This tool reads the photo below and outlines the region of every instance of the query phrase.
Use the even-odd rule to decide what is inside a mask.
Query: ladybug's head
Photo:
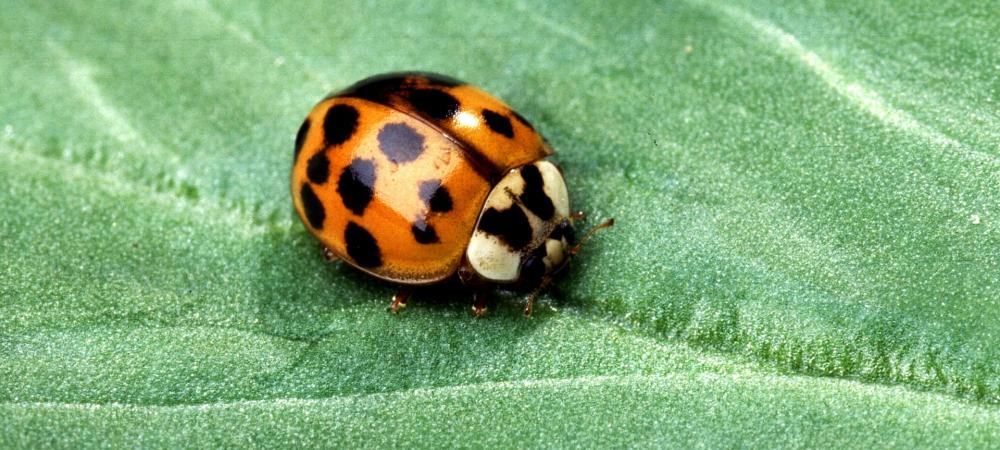
[[[487,198],[466,251],[466,259],[470,269],[482,279],[493,283],[526,285],[562,268],[568,259],[568,251],[574,240],[567,189],[561,173],[554,163],[543,160],[512,169],[493,187]]]
[[[608,219],[600,224],[589,229],[580,241],[576,241],[573,219],[583,219],[583,212],[575,212],[570,217],[561,221],[553,231],[543,245],[538,246],[524,261],[521,268],[519,283],[528,286],[534,286],[543,284],[546,278],[563,269],[568,263],[571,257],[579,253],[583,246],[592,236],[597,231],[614,225],[614,218]]]
[[[580,246],[594,231],[611,225],[612,221],[606,222],[587,232],[580,243],[576,242],[573,221],[583,219],[582,213],[570,213],[567,186],[556,164],[543,160],[513,169],[498,182],[488,196],[466,252],[467,274],[475,273],[478,279],[500,284],[513,284],[530,289],[545,284],[547,279],[565,267],[571,256],[579,251]]]
[[[561,270],[568,264],[571,254],[571,250],[576,243],[575,232],[572,222],[569,218],[564,218],[553,230],[546,239],[542,241],[522,259],[519,275],[518,284],[533,288],[541,284],[544,278],[552,275]]]
[[[572,218],[582,218],[584,213],[578,212],[561,221],[546,240],[544,244],[539,246],[523,262],[520,273],[519,284],[533,288],[526,305],[525,314],[530,315],[534,301],[551,281],[554,274],[564,268],[568,263],[570,258],[579,252],[583,244],[597,231],[614,225],[614,219],[609,219],[587,231],[580,242],[576,242],[572,222]]]

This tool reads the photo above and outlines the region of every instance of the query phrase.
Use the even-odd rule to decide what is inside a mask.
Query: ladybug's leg
[[[524,311],[525,316],[531,316],[533,311],[533,304],[536,299],[544,290],[551,282],[552,278],[550,275],[545,275],[541,280],[539,284],[530,294],[527,301]]]
[[[489,295],[488,289],[482,288],[476,290],[474,296],[474,301],[472,307],[472,312],[473,316],[480,318],[486,315],[487,309],[487,302]]]
[[[332,262],[338,259],[336,255],[332,250],[327,247],[323,246],[321,249],[321,253],[324,258],[327,262]]]
[[[400,288],[397,292],[393,297],[389,309],[392,313],[397,314],[401,310],[406,307],[406,303],[411,294],[410,290],[406,288]]]

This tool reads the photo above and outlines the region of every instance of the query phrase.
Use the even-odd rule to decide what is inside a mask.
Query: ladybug
[[[492,285],[502,284],[531,290],[524,313],[531,315],[533,301],[582,244],[575,241],[573,222],[582,218],[582,213],[571,213],[566,184],[560,169],[545,158],[553,154],[552,148],[525,118],[496,98],[478,88],[449,77],[431,73],[409,72],[384,74],[367,78],[318,102],[297,132],[291,178],[291,192],[295,209],[307,229],[322,245],[327,260],[340,259],[375,277],[402,285],[389,307],[394,313],[406,305],[410,286],[438,283],[456,276],[474,291],[473,314],[480,317],[486,310],[486,298]],[[614,224],[611,219],[590,231]]]

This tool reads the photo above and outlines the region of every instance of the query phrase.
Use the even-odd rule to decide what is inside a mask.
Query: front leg
[[[489,290],[485,288],[480,288],[475,291],[473,304],[472,307],[472,313],[474,317],[481,318],[485,316],[487,312],[487,301],[489,297]]]
[[[529,294],[524,311],[524,315],[530,317],[533,312],[534,303],[537,298],[548,286],[551,283],[552,279],[551,275],[545,275],[542,279],[537,287]]]
[[[406,288],[400,288],[397,292],[393,297],[389,309],[393,314],[398,314],[399,311],[406,307],[407,301],[411,294],[410,290]]]

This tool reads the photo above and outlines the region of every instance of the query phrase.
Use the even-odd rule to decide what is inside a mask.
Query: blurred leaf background
[[[8,2],[0,20],[0,447],[182,446],[558,446],[999,447],[1000,443],[1000,303],[1000,215],[1000,17],[992,1],[762,1],[598,2],[233,2],[182,0],[167,2]],[[466,298],[445,288],[422,290],[399,318],[384,312],[393,287],[325,262],[292,211],[286,186],[294,133],[309,108],[327,93],[373,74],[398,69],[442,72],[484,87],[520,110],[556,147],[576,207],[619,223],[591,244],[528,320],[520,315],[522,295],[502,295],[486,320],[471,319]]]

